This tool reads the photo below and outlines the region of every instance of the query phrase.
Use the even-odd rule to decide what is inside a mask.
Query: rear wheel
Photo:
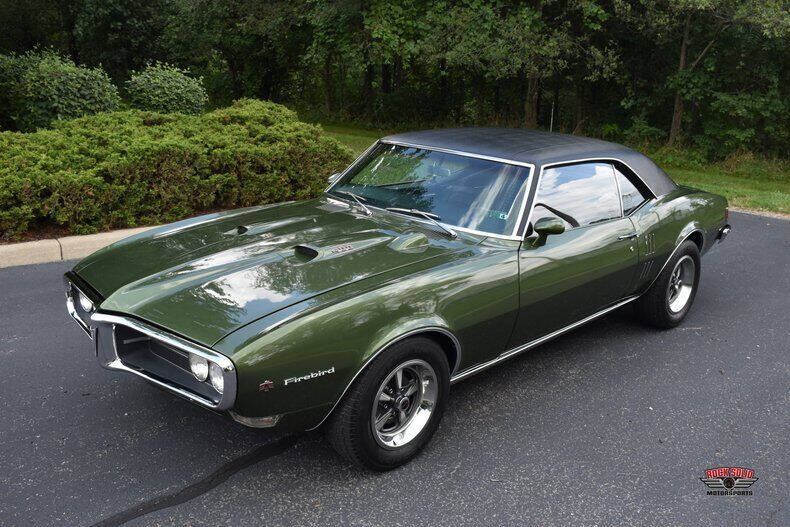
[[[636,301],[636,309],[639,316],[646,323],[661,328],[669,328],[677,326],[685,317],[692,305],[697,291],[700,276],[701,264],[699,249],[693,241],[687,240],[680,247],[672,257],[651,287]]]
[[[449,367],[445,353],[437,343],[425,337],[415,337],[398,342],[383,352],[365,370],[350,388],[328,421],[326,431],[329,441],[340,454],[353,463],[373,470],[384,471],[402,465],[418,454],[435,433],[444,410],[449,390]]]

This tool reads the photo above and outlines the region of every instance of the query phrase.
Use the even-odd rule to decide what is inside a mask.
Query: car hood
[[[380,211],[368,217],[343,202],[325,197],[316,200],[257,207],[207,215],[156,228],[126,239],[98,251],[77,264],[73,271],[104,297],[100,309],[133,315],[210,346],[232,331],[259,318],[332,289],[399,269],[405,275],[412,264],[467,248],[482,241],[480,237],[464,234],[453,240],[428,225],[422,225],[409,218]]]

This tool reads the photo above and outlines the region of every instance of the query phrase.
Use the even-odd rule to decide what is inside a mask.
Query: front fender
[[[321,407],[326,415],[369,362],[390,345],[404,337],[422,331],[440,331],[458,341],[446,320],[436,313],[427,313],[419,306],[393,306],[392,295],[377,290],[328,307],[290,321],[275,330],[248,343],[232,355],[237,371],[239,389],[234,412],[244,416],[258,416],[281,415]],[[231,342],[222,341],[216,348],[221,350]]]
[[[516,245],[505,249],[477,248],[474,255],[458,255],[455,260],[402,277],[394,277],[364,292],[360,286],[351,291],[335,290],[257,321],[229,335],[214,345],[215,349],[231,357],[237,369],[238,391],[234,412],[247,417],[260,417],[310,411],[324,414],[312,422],[303,421],[304,428],[316,426],[339,400],[356,377],[377,354],[399,339],[421,331],[439,333],[455,346],[455,366],[485,358],[480,354],[498,354],[503,350],[515,322],[518,306]]]

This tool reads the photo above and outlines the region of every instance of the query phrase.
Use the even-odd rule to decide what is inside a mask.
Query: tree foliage
[[[559,131],[602,135],[621,140],[658,140],[696,145],[714,157],[745,149],[787,157],[790,89],[790,14],[786,0],[516,0],[75,0],[71,2],[37,0],[0,9],[0,17],[13,16],[21,23],[8,35],[0,35],[0,50],[23,52],[36,44],[55,46],[90,66],[103,65],[115,80],[124,80],[148,61],[163,60],[203,76],[212,104],[221,105],[244,95],[285,102],[306,114],[329,119],[351,119],[391,127],[475,124],[550,127]]]

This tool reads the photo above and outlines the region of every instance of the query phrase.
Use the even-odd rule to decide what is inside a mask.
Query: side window
[[[628,215],[647,199],[637,187],[616,167],[614,168],[622,199],[623,209],[624,215]]]
[[[532,223],[545,216],[556,216],[565,221],[567,229],[600,223],[621,216],[620,201],[612,165],[607,163],[584,163],[547,169],[543,171],[531,218]]]

